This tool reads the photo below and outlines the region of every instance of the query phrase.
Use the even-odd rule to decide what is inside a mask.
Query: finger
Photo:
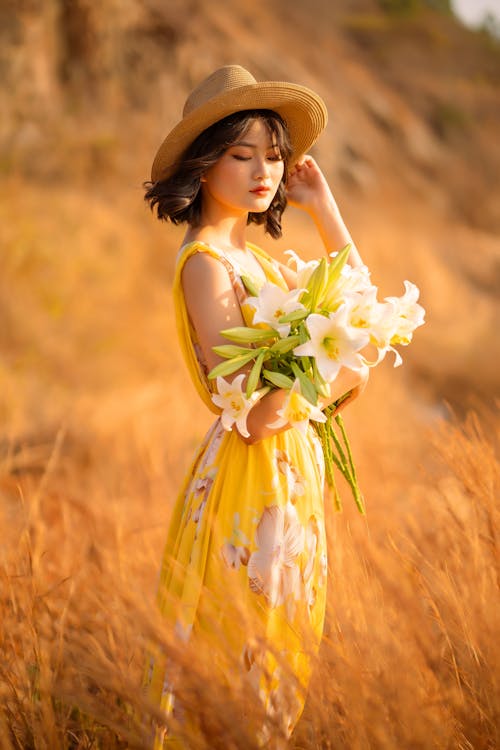
[[[302,166],[307,166],[312,163],[313,163],[314,160],[312,158],[309,154],[306,154],[302,155],[297,163],[297,166],[304,167]]]
[[[305,164],[308,157],[306,156],[308,155],[302,155],[297,162],[295,166],[299,171]]]

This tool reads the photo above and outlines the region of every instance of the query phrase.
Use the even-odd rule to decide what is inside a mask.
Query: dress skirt
[[[311,425],[305,435],[293,427],[248,446],[235,430],[225,431],[217,417],[200,446],[173,509],[159,578],[158,604],[168,630],[182,645],[195,646],[200,658],[210,658],[214,683],[238,690],[251,690],[267,718],[257,731],[256,743],[265,746],[274,727],[284,736],[290,736],[303,708],[313,658],[319,647],[325,618],[327,562],[323,494],[324,470],[322,448]],[[221,252],[200,243],[192,243],[182,251],[174,287],[180,339],[193,380],[206,405],[216,410],[210,398],[210,387],[183,302],[179,271],[192,252],[209,252],[219,257]],[[156,732],[155,748],[182,747],[169,732],[169,718],[175,711],[175,673],[169,661],[152,652],[145,671],[145,686],[151,699],[165,712],[165,726]],[[284,284],[272,260],[259,249],[251,246],[270,280]],[[251,320],[237,268],[228,266],[246,320]],[[241,720],[245,722],[245,706],[241,707]]]

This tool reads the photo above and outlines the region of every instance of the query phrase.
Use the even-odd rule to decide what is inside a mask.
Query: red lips
[[[260,186],[256,188],[251,190],[252,193],[266,195],[270,190],[271,189],[265,186]]]

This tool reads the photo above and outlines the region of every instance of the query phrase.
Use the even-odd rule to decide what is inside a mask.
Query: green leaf
[[[311,309],[311,293],[306,288],[300,298],[300,301],[307,309],[309,313]]]
[[[328,384],[321,375],[318,369],[316,360],[314,357],[312,361],[314,383],[319,394],[324,397],[328,397],[330,394],[330,388]]]
[[[349,255],[352,249],[352,243],[350,242],[344,246],[330,262],[329,270],[329,274],[333,273],[334,271],[340,273],[340,272],[347,261]]]
[[[310,340],[306,327],[304,323],[301,323],[299,327],[298,333],[299,337],[300,344],[303,344]]]
[[[302,370],[306,375],[312,379],[311,375],[312,377],[311,361],[310,357],[304,355],[300,357],[300,359]]]
[[[328,264],[327,259],[323,257],[313,272],[308,282],[307,287],[310,293],[310,297],[309,306],[311,311],[315,312],[317,306],[324,294],[328,279]]]
[[[291,323],[303,320],[308,316],[309,312],[307,309],[303,310],[302,309],[298,309],[280,317],[277,321],[281,324],[287,323]]]
[[[252,343],[266,341],[270,339],[274,339],[279,337],[279,332],[271,328],[267,329],[259,329],[241,326],[223,330],[219,333],[224,337],[237,342],[246,343]]]
[[[212,348],[213,351],[220,356],[226,358],[230,358],[243,355],[250,352],[255,353],[255,349],[249,349],[248,347],[244,347],[233,345],[227,344],[229,345],[221,345],[213,347]]]
[[[287,376],[280,373],[265,369],[263,369],[262,374],[263,378],[278,388],[291,389],[293,386],[293,380]]]
[[[299,379],[301,391],[303,396],[311,403],[316,406],[317,402],[317,390],[312,382],[298,366],[295,362],[292,361],[291,365],[294,375]]]
[[[217,365],[209,372],[208,377],[210,379],[214,379],[219,376],[223,377],[232,374],[253,359],[259,354],[259,350],[250,350],[247,354],[238,356],[223,362]]]
[[[253,366],[247,381],[246,392],[246,397],[249,398],[255,390],[258,384],[261,372],[263,362],[265,354],[265,350],[261,350]]]
[[[258,296],[260,292],[260,289],[250,277],[245,275],[241,275],[240,278],[248,292],[253,296]]]
[[[352,243],[348,243],[329,264],[327,276],[327,281],[324,294],[324,302],[327,309],[331,309],[335,295],[335,288],[341,273],[342,269],[346,263],[352,247]]]
[[[293,349],[301,343],[300,336],[296,335],[279,340],[272,345],[269,350],[271,354],[285,354]]]

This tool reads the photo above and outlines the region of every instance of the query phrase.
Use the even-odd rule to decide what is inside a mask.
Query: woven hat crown
[[[247,71],[240,66],[234,65],[221,67],[199,84],[190,94],[185,103],[183,111],[183,117],[185,117],[199,107],[205,104],[214,98],[229,91],[245,86],[257,83],[256,79]]]

